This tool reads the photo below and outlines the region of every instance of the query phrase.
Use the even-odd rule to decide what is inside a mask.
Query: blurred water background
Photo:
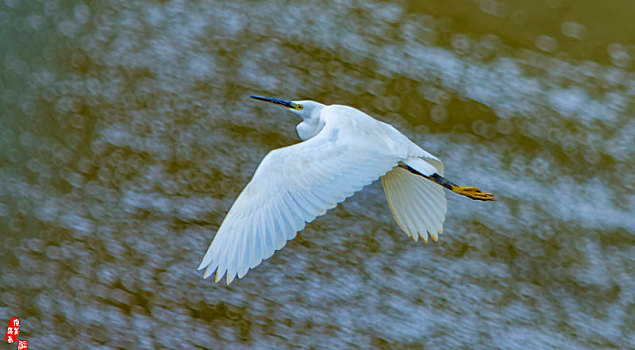
[[[635,349],[635,195],[635,4],[628,0],[277,1],[164,0],[152,1],[2,0],[0,10],[0,321],[19,316],[30,349],[183,348],[238,349],[320,348],[453,349]],[[449,193],[445,232],[437,243],[414,243],[396,226],[377,182],[311,224],[282,250],[230,287],[203,279],[196,269],[221,220],[268,150],[297,142],[294,116],[276,107],[248,99],[250,94],[352,105],[393,125],[445,162],[448,179],[494,192],[499,202],[481,204]]]

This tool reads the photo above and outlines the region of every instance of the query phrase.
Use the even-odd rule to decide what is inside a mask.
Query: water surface
[[[0,4],[0,238],[0,319],[20,317],[23,336],[32,348],[292,348],[623,349],[635,347],[634,328],[635,139],[634,6],[630,1],[353,1],[143,1],[7,0]],[[268,150],[297,142],[294,115],[248,98],[251,94],[352,105],[394,126],[444,161],[448,179],[496,193],[498,203],[477,203],[449,193],[445,231],[437,243],[415,243],[401,232],[393,219],[377,182],[311,224],[281,251],[229,287],[202,279],[196,268],[229,207]]]

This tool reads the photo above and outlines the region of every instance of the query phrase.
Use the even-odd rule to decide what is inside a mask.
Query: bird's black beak
[[[258,96],[250,96],[251,98],[267,102],[274,104],[280,105],[284,107],[292,109],[296,109],[296,105],[290,101],[273,98],[264,97]]]

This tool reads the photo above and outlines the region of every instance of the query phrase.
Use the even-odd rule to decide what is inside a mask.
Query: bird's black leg
[[[458,194],[474,200],[487,201],[494,201],[496,200],[491,193],[485,193],[481,192],[478,188],[474,187],[469,187],[459,186],[446,179],[442,176],[436,173],[429,176],[422,174],[413,168],[405,164],[398,165],[403,168],[416,175],[418,175],[438,184],[451,191]]]

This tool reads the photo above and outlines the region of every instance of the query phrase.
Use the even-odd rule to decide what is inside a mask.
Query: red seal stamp
[[[18,350],[27,350],[27,340],[18,340],[17,337],[20,332],[20,322],[18,318],[14,317],[15,318],[11,318],[7,327],[4,332],[5,334],[4,341],[8,343],[17,343],[18,347],[17,346]]]

